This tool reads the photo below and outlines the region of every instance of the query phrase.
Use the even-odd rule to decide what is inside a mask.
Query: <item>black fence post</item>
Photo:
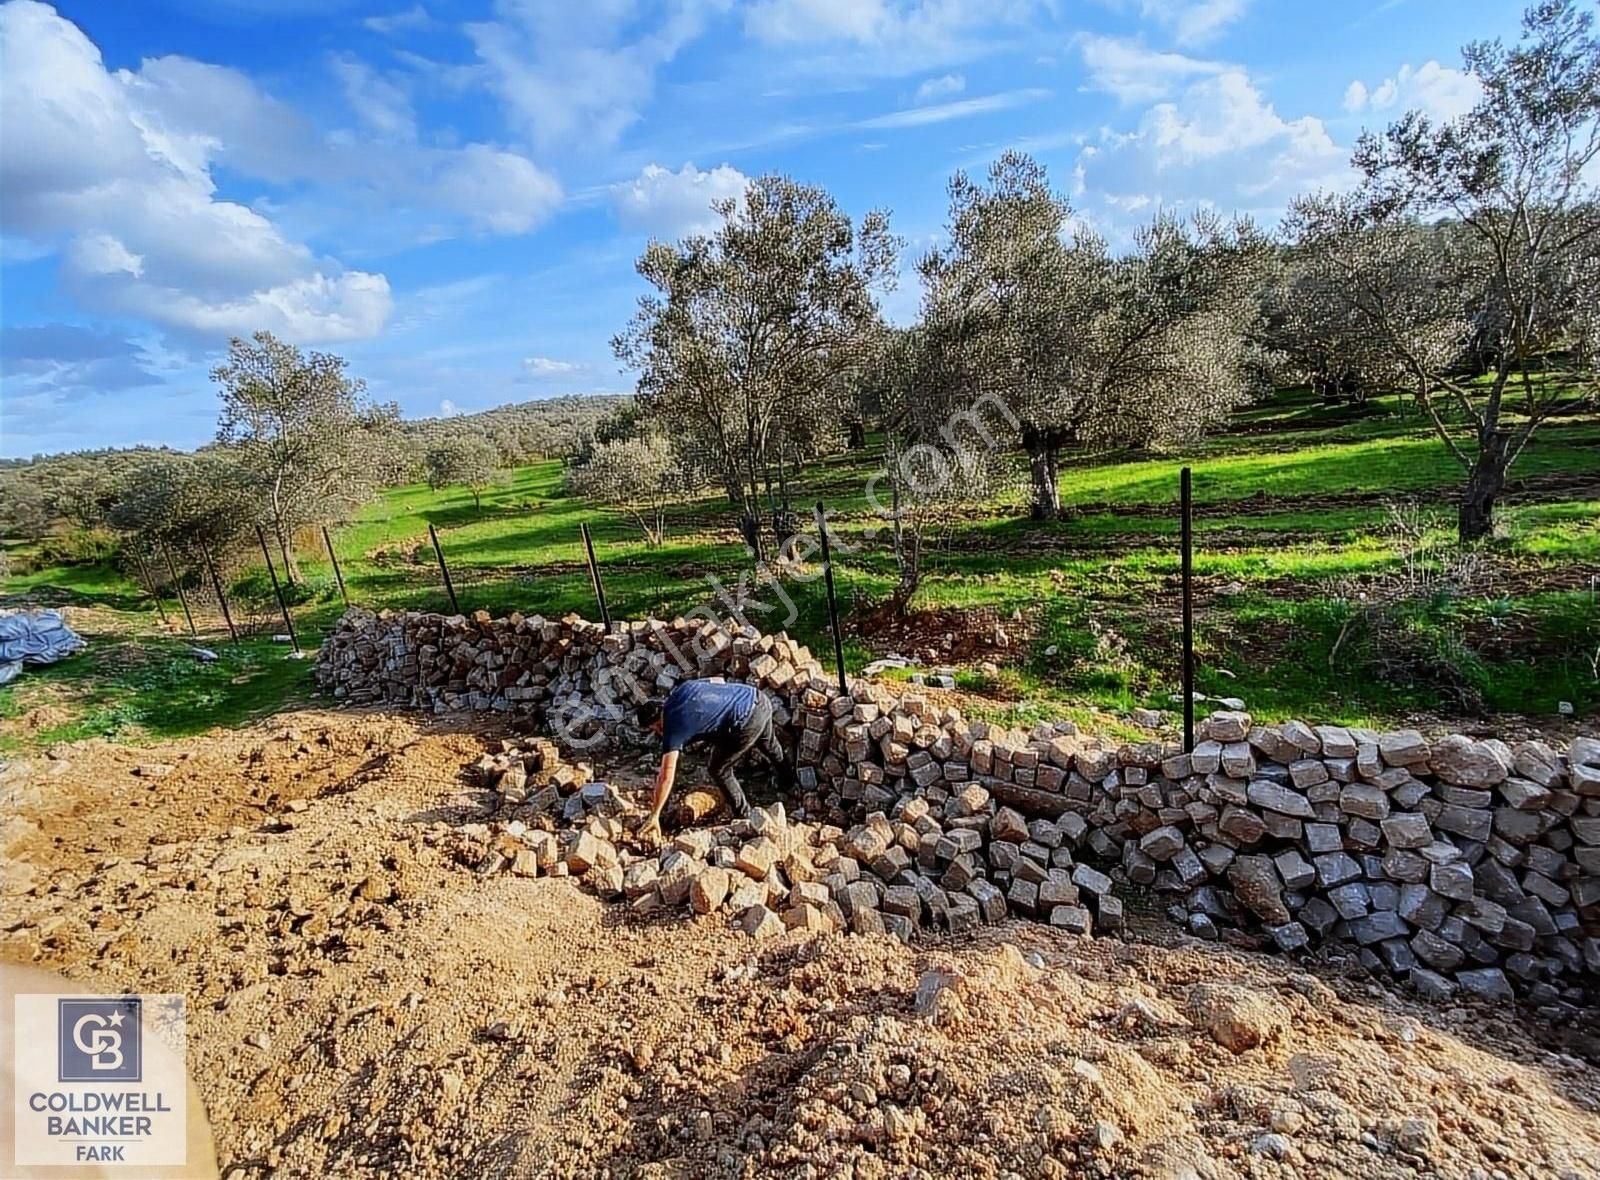
[[[156,584],[143,558],[135,552],[130,551],[131,555],[139,570],[139,576],[143,579],[145,591],[155,604],[161,622],[164,627],[168,624],[168,619],[159,595],[156,589]]]
[[[225,623],[228,629],[232,642],[238,643],[238,634],[232,619],[218,571],[209,553],[209,549],[202,538],[199,542],[203,559],[209,573]]]
[[[815,518],[821,542],[825,584],[839,685],[841,695],[848,695],[848,689],[833,575],[831,564],[831,553],[826,525],[824,503],[819,500],[815,507]]]
[[[323,524],[321,530],[344,605],[348,608],[350,604],[345,584],[336,554],[327,529]]]
[[[192,637],[197,636],[195,625],[183,588],[169,549],[162,547],[162,553],[186,619],[187,625]]]
[[[593,589],[595,593],[602,621],[606,629],[610,629],[611,621],[604,593],[603,585],[592,541],[592,537],[587,523],[580,521],[580,530],[585,545],[588,565]]]
[[[1182,618],[1182,683],[1184,718],[1184,752],[1192,752],[1194,745],[1194,639],[1192,593],[1192,490],[1191,469],[1185,465],[1180,471]]]
[[[443,552],[433,524],[430,522],[428,526],[429,535],[440,567],[444,583],[451,605],[453,614],[461,614],[456,594]]]
[[[283,591],[270,556],[270,553],[263,530],[257,525],[256,530],[268,571],[292,645],[294,652],[300,654],[300,649],[290,613]]]

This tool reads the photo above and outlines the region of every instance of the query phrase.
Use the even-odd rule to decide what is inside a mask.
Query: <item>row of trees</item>
[[[373,402],[340,356],[300,350],[265,332],[231,342],[226,362],[212,372],[222,402],[216,441],[192,453],[152,448],[88,451],[0,464],[0,535],[38,540],[65,531],[58,558],[98,558],[120,533],[185,556],[196,569],[202,544],[221,561],[256,550],[255,525],[260,524],[272,539],[292,584],[301,581],[294,537],[312,526],[345,521],[380,488],[425,479],[432,487],[464,486],[480,509],[483,493],[506,482],[509,467],[572,451],[593,435],[595,424],[627,398],[568,398],[506,406],[475,415],[402,422],[396,405]]]
[[[1057,464],[1065,448],[1180,445],[1197,438],[1270,383],[1308,383],[1331,399],[1400,392],[1417,403],[1464,470],[1458,525],[1463,543],[1486,536],[1509,470],[1543,421],[1594,403],[1600,300],[1600,212],[1592,167],[1600,147],[1600,54],[1591,13],[1570,0],[1543,0],[1526,12],[1520,44],[1476,43],[1464,49],[1465,67],[1483,89],[1475,109],[1443,124],[1415,112],[1357,144],[1355,192],[1299,199],[1276,235],[1214,215],[1158,216],[1120,253],[1080,223],[1037,162],[1015,152],[1002,157],[982,180],[955,176],[944,242],[920,260],[921,316],[910,328],[887,327],[876,299],[896,273],[899,244],[879,211],[854,224],[824,190],[767,175],[715,208],[722,222],[712,234],[650,244],[637,267],[652,289],[613,349],[639,375],[638,404],[624,425],[630,448],[581,451],[573,482],[615,503],[648,508],[669,487],[707,483],[725,492],[751,550],[762,556],[764,505],[778,544],[792,530],[787,481],[873,419],[884,428],[886,494],[905,599],[916,588],[924,522],[992,490],[1006,448],[1027,452],[1030,514],[1044,520],[1058,515]]]

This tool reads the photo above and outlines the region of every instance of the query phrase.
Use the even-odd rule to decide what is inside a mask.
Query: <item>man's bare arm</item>
[[[660,833],[660,818],[674,783],[679,757],[679,751],[670,751],[663,754],[656,780],[651,805],[651,811],[647,819],[638,831],[641,836]]]

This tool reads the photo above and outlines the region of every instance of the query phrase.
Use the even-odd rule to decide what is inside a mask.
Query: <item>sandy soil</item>
[[[213,1121],[225,1175],[240,1177],[802,1176],[1533,1177],[1600,1176],[1600,1039],[1593,1028],[1546,1029],[1510,1010],[1421,1006],[1336,962],[1296,963],[1187,941],[1146,915],[1138,941],[1086,940],[1016,922],[965,940],[907,948],[887,939],[793,933],[758,945],[714,918],[668,915],[638,923],[562,879],[482,878],[454,856],[456,826],[492,819],[464,771],[500,733],[394,716],[305,712],[240,731],[144,749],[85,742],[1,771],[4,913],[0,954],[107,988],[184,992],[190,1004],[191,1065]],[[642,790],[636,762],[612,780]]]

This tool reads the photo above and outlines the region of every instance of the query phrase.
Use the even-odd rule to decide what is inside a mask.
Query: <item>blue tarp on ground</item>
[[[82,649],[86,643],[66,623],[60,611],[42,609],[0,613],[0,684],[7,683],[19,674],[24,664],[47,664],[55,662]]]

